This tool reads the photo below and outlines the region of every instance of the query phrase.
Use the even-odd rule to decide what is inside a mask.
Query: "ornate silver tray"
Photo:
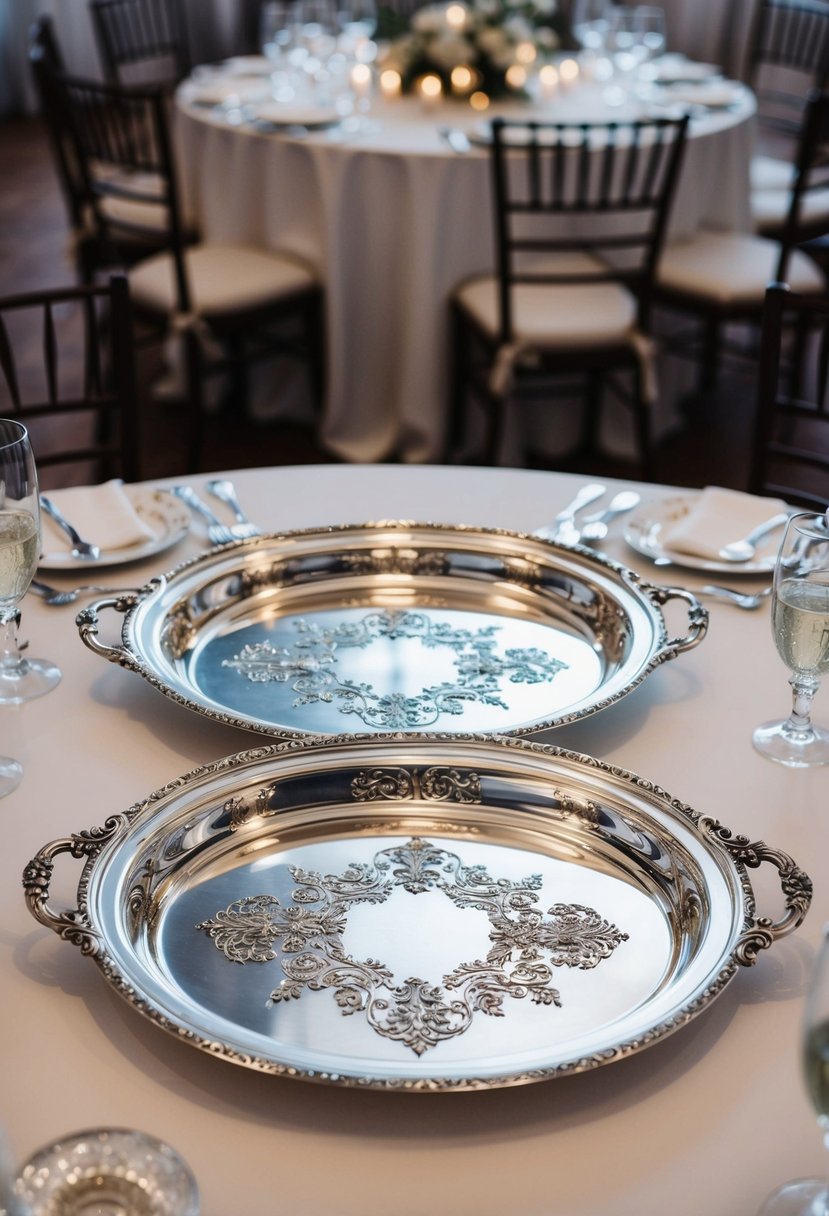
[[[23,875],[32,915],[91,956],[117,991],[160,1027],[216,1056],[264,1072],[347,1086],[418,1091],[475,1089],[543,1080],[618,1060],[676,1031],[710,1004],[744,964],[800,923],[811,900],[811,882],[786,854],[732,833],[640,777],[585,756],[508,736],[400,735],[285,741],[224,759],[182,777],[98,828],[52,842],[39,851]],[[778,869],[786,907],[779,921],[757,916],[747,870],[765,861]],[[73,910],[52,907],[49,889],[55,858],[63,852],[85,861]]]
[[[577,719],[615,702],[635,687],[659,664],[696,645],[706,633],[708,614],[692,594],[682,589],[650,586],[631,571],[585,549],[568,548],[522,534],[465,527],[394,522],[312,530],[256,538],[210,551],[133,592],[95,601],[76,617],[81,636],[92,651],[143,676],[172,699],[226,723],[282,737],[355,731],[446,730],[531,733]],[[677,597],[688,605],[688,636],[669,639],[661,608]],[[99,641],[99,613],[106,607],[125,613],[119,646]]]

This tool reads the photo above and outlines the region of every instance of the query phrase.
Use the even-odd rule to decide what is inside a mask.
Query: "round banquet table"
[[[421,1216],[425,1213],[537,1216],[753,1216],[766,1192],[787,1178],[825,1171],[825,1157],[797,1066],[803,997],[827,908],[829,869],[826,770],[794,771],[763,760],[751,747],[753,726],[788,709],[787,673],[773,650],[767,607],[751,613],[712,601],[710,631],[699,647],[658,668],[635,691],[601,713],[547,734],[547,740],[631,769],[730,827],[788,852],[815,880],[815,901],[803,925],[744,969],[697,1018],[657,1045],[593,1071],[533,1085],[474,1093],[410,1094],[366,1092],[269,1077],[211,1057],[153,1026],[111,989],[90,959],[32,919],[22,898],[22,868],[46,842],[98,824],[195,766],[255,745],[258,736],[214,722],[172,702],[142,679],[89,653],[78,638],[73,608],[54,609],[29,594],[23,602],[22,632],[33,653],[57,660],[64,676],[57,690],[20,708],[4,707],[2,750],[24,760],[24,782],[2,802],[3,847],[0,851],[0,960],[4,997],[0,1013],[0,1116],[15,1160],[74,1130],[104,1125],[140,1128],[172,1143],[190,1163],[202,1188],[202,1216],[261,1216],[300,1211],[311,1216]],[[573,476],[532,471],[336,465],[252,470],[232,473],[245,508],[264,528],[273,530],[392,518],[531,530],[549,522],[582,483]],[[140,565],[105,571],[110,586],[136,585],[207,547],[202,525],[197,522],[176,548]],[[56,867],[52,901],[72,905],[79,863],[64,859]],[[626,547],[616,524],[606,551],[656,581],[651,563]],[[756,881],[770,916],[779,912],[779,883]],[[706,576],[677,568],[663,580],[698,588]],[[678,492],[651,485],[638,487],[647,502]],[[826,691],[817,700],[818,717],[829,719]],[[680,635],[687,624],[683,608],[675,626]]]
[[[453,151],[439,133],[442,126],[477,128],[470,108],[454,102],[426,110],[416,98],[376,101],[365,129],[349,136],[338,127],[297,138],[283,132],[266,134],[240,119],[240,110],[196,103],[213,92],[209,76],[202,75],[179,89],[177,113],[178,154],[189,206],[206,240],[294,251],[316,269],[326,289],[328,386],[320,437],[334,454],[352,462],[398,458],[413,463],[442,459],[448,396],[448,297],[467,276],[491,272],[494,258],[487,149],[476,145],[464,156]],[[702,226],[738,231],[749,229],[748,172],[753,140],[754,97],[746,88],[738,90],[733,105],[695,115],[672,211],[669,240],[691,236]],[[581,82],[546,104],[501,106],[497,112],[561,121],[608,120],[626,112],[605,106],[599,86]],[[611,447],[634,451],[631,423],[621,406],[607,424]],[[658,435],[677,422],[670,393],[662,392],[655,422]],[[523,465],[515,456],[517,437],[502,463]],[[537,425],[531,412],[521,410],[531,429]],[[237,86],[244,93],[252,81],[242,79]]]

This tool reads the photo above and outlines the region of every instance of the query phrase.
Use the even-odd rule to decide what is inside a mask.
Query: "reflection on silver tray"
[[[704,818],[641,777],[578,754],[504,736],[398,734],[287,741],[226,758],[175,781],[103,826],[46,845],[26,868],[24,886],[32,915],[92,957],[118,992],[165,1030],[215,1056],[265,1072],[349,1086],[410,1090],[475,1089],[541,1080],[619,1060],[675,1031],[708,1005],[756,954],[799,924],[811,903],[811,882],[788,856]],[[779,922],[757,916],[747,869],[765,860],[779,870],[786,908]],[[54,859],[63,852],[85,860],[74,910],[58,911],[48,901]]]
[[[688,591],[649,586],[631,571],[586,550],[574,550],[517,533],[457,526],[390,523],[313,530],[258,538],[202,555],[134,594],[94,602],[77,617],[82,638],[94,652],[143,676],[172,699],[224,722],[283,737],[356,731],[451,730],[532,733],[583,717],[622,698],[662,662],[698,644],[707,627],[707,613]],[[689,626],[687,637],[669,639],[661,607],[675,597],[688,604]],[[98,638],[99,612],[106,606],[124,613],[121,646],[103,645]]]

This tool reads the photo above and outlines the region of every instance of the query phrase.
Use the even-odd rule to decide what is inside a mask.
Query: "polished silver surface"
[[[91,957],[117,991],[163,1029],[217,1057],[265,1072],[349,1086],[410,1090],[476,1089],[542,1080],[616,1061],[678,1030],[716,997],[737,971],[801,922],[811,899],[811,881],[785,853],[737,835],[678,801],[646,779],[586,756],[505,736],[397,735],[284,742],[228,757],[182,777],[97,828],[49,843],[27,866],[23,883],[32,915]],[[778,871],[786,909],[777,921],[758,914],[747,870],[767,861]],[[60,910],[49,902],[53,867],[60,853],[84,860],[75,908]]]
[[[169,492],[189,507],[206,522],[208,537],[213,544],[222,545],[230,543],[238,539],[231,530],[229,526],[222,523],[218,518],[189,485],[181,484],[169,487]]]
[[[173,699],[220,721],[279,736],[405,729],[534,733],[592,714],[624,697],[661,663],[695,646],[705,634],[708,616],[695,597],[684,589],[652,587],[627,569],[587,550],[573,550],[522,534],[466,527],[390,522],[266,536],[211,552],[183,565],[134,594],[96,601],[76,617],[82,639],[95,653],[141,675]],[[669,638],[661,608],[674,598],[685,602],[690,620],[686,637]],[[105,607],[125,613],[119,646],[99,640],[99,615]]]
[[[751,560],[756,556],[757,544],[764,538],[785,525],[789,517],[786,511],[775,515],[753,529],[744,537],[726,544],[719,552],[720,558],[729,561],[742,562]]]
[[[574,522],[576,513],[605,494],[607,489],[602,483],[586,483],[577,493],[571,501],[557,513],[552,524],[535,530],[534,535],[550,541],[573,544],[577,543],[579,534]]]

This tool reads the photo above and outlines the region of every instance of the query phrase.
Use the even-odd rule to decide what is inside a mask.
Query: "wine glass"
[[[610,0],[574,0],[571,27],[573,37],[583,50],[599,54],[604,53],[609,27],[609,11],[611,7]]]
[[[0,704],[19,703],[42,695],[54,688],[60,679],[60,670],[50,661],[25,658],[21,655],[17,639],[19,616],[18,605],[28,588],[39,561],[41,546],[39,496],[36,468],[26,428],[16,420],[0,418]]]
[[[765,723],[754,731],[753,742],[756,749],[768,758],[789,766],[802,767],[829,763],[829,733],[814,726],[811,721],[811,706],[822,674],[829,670],[829,513],[800,512],[790,517],[780,547],[775,566],[772,595],[772,632],[779,655],[792,672],[793,705],[789,719]]]
[[[801,1056],[807,1091],[816,1114],[818,1125],[823,1135],[825,1148],[829,1149],[829,924],[823,928],[823,936],[806,1002],[801,1041]],[[812,1177],[787,1182],[768,1197],[757,1216],[827,1216],[829,1212],[829,1180]]]
[[[636,33],[637,45],[640,49],[639,53],[643,63],[651,60],[663,54],[666,44],[666,27],[664,10],[660,7],[649,5],[637,5],[634,9],[634,16],[633,20]]]
[[[293,0],[268,0],[262,5],[260,17],[260,43],[263,53],[271,62],[274,68],[283,67],[290,52],[297,42],[297,24],[296,7]]]

